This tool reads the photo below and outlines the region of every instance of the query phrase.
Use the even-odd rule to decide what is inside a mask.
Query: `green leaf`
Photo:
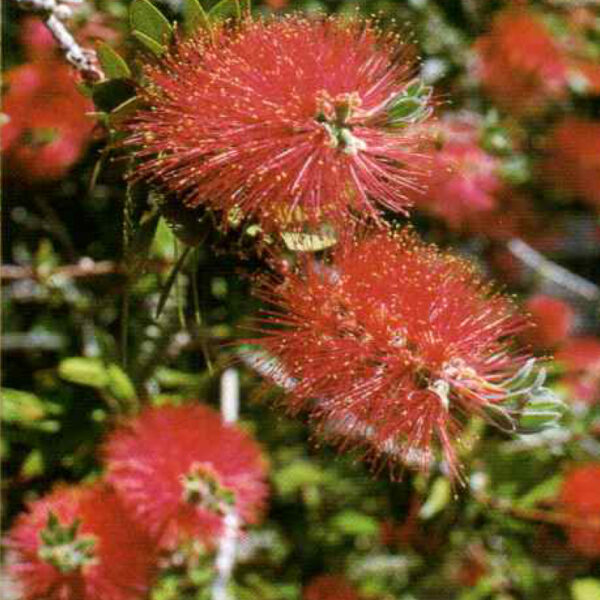
[[[139,228],[135,231],[127,249],[127,253],[129,269],[132,274],[139,274],[142,270],[149,254],[150,248],[155,236],[160,218],[160,213],[157,211],[153,211],[142,218]]]
[[[211,8],[208,15],[211,20],[228,18],[233,17],[237,19],[241,19],[241,9],[239,0],[221,0]]]
[[[139,109],[142,104],[142,102],[140,98],[136,96],[130,98],[112,110],[109,115],[111,125],[116,125],[121,123],[132,115]]]
[[[537,399],[531,400],[523,409],[518,423],[517,432],[523,434],[528,434],[537,433],[547,428],[556,426],[564,414],[567,408],[565,404],[556,396],[552,394],[547,394]]]
[[[116,364],[111,364],[106,368],[108,379],[108,389],[115,398],[119,400],[133,400],[137,396],[135,388],[126,373]]]
[[[26,458],[23,463],[20,471],[22,476],[27,479],[39,476],[44,473],[44,458],[40,450],[35,450],[31,451]]]
[[[40,420],[46,416],[46,409],[42,400],[34,394],[28,392],[7,388],[3,388],[1,392],[2,398],[2,409],[1,413],[2,421],[6,422],[27,423],[31,423]]]
[[[58,368],[59,376],[65,380],[77,384],[97,388],[103,388],[107,386],[110,380],[105,366],[100,359],[81,357],[71,357],[61,361]]]
[[[571,595],[573,600],[598,600],[600,597],[600,580],[591,578],[584,578],[573,581],[571,585]]]
[[[536,486],[526,494],[517,500],[514,504],[524,508],[533,506],[542,500],[556,498],[563,482],[563,476],[559,474],[544,481]]]
[[[243,17],[244,16],[249,15],[251,14],[252,4],[252,0],[239,0],[240,8]]]
[[[183,4],[182,6],[183,12],[184,26],[186,33],[191,34],[199,28],[210,30],[210,21],[206,12],[198,0],[183,0]]]
[[[416,80],[390,102],[387,108],[388,120],[388,126],[395,127],[400,126],[404,126],[408,123],[412,123],[424,120],[431,112],[430,100],[432,95],[432,88],[423,84],[420,80]]]
[[[117,108],[135,96],[135,88],[132,83],[123,79],[113,79],[111,80],[102,82],[94,85],[92,97],[97,108],[108,113]]]
[[[210,375],[207,373],[200,374],[184,372],[166,367],[158,367],[155,372],[155,376],[159,384],[164,388],[190,388],[197,389],[210,381]]]
[[[449,480],[444,477],[438,477],[433,483],[428,497],[425,503],[421,508],[419,514],[420,518],[427,520],[434,516],[444,509],[451,499],[451,485]]]
[[[147,35],[139,31],[135,30],[131,33],[140,43],[157,56],[161,56],[166,50],[166,46],[160,44]]]
[[[105,74],[109,79],[118,78],[131,78],[131,72],[125,60],[109,45],[103,42],[99,42],[96,49],[97,55],[101,66]]]
[[[298,460],[273,473],[273,478],[275,486],[282,496],[291,495],[296,493],[305,487],[310,486],[316,486],[324,483],[327,478],[326,473],[317,466],[305,460]]]
[[[378,534],[379,530],[379,525],[377,520],[372,517],[353,510],[344,510],[335,516],[331,521],[332,527],[343,534],[355,536],[373,536]]]
[[[173,32],[173,28],[167,19],[157,7],[147,0],[133,0],[130,9],[130,23],[133,35],[143,43],[145,43],[146,38],[155,43],[154,45],[150,44],[148,48],[154,52],[157,45],[162,48],[169,42]]]
[[[172,288],[176,280],[178,275],[182,269],[192,249],[192,246],[187,246],[182,253],[176,264],[174,266],[170,273],[168,278],[161,292],[156,313],[156,318],[158,319],[163,310]]]

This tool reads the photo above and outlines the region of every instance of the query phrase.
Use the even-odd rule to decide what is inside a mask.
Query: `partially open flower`
[[[257,444],[246,434],[235,426],[224,424],[217,413],[203,405],[151,407],[111,434],[106,442],[105,453],[109,479],[139,524],[147,529],[162,547],[171,547],[188,538],[197,538],[209,543],[220,533],[223,523],[223,516],[233,508],[245,523],[256,521],[267,494],[265,479],[266,469]]]
[[[560,495],[560,501],[565,511],[580,523],[566,529],[571,546],[581,554],[591,558],[600,557],[600,463],[589,463],[575,467],[565,478]]]
[[[268,232],[320,225],[324,221],[347,227],[349,219],[380,219],[380,209],[403,211],[409,203],[405,192],[415,186],[415,176],[423,167],[418,131],[412,125],[429,117],[431,90],[414,79],[414,66],[398,34],[384,33],[375,25],[358,17],[309,18],[296,15],[278,19],[253,21],[249,19],[235,28],[215,25],[211,34],[201,29],[190,39],[177,42],[156,65],[147,66],[140,96],[146,104],[127,125],[129,136],[125,143],[133,149],[137,159],[134,176],[154,182],[190,207],[204,206],[220,212],[225,227],[242,217],[255,219]]]
[[[30,504],[27,513],[20,515],[7,537],[9,572],[20,587],[22,600],[140,600],[146,597],[154,576],[156,554],[150,541],[131,520],[113,491],[101,485],[89,487],[71,487],[59,488],[47,496]]]
[[[528,324],[509,299],[493,292],[489,285],[482,282],[471,265],[420,242],[412,233],[389,236],[381,234],[359,242],[344,241],[335,248],[330,265],[308,260],[302,269],[262,284],[261,296],[274,307],[261,322],[262,339],[253,340],[266,354],[252,361],[269,380],[286,388],[285,404],[293,412],[308,410],[320,431],[344,445],[361,445],[369,456],[428,468],[439,445],[452,474],[459,474],[456,447],[462,422],[475,414],[512,431],[516,426],[511,414],[515,404],[526,404],[531,397],[546,393],[541,387],[543,373],[529,384],[533,360],[515,345],[515,335]]]

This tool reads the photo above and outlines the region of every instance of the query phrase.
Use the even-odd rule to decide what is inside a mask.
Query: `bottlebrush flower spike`
[[[592,558],[600,556],[600,502],[600,463],[589,463],[578,466],[568,473],[563,483],[560,496],[560,500],[566,512],[580,521],[580,525],[566,528],[570,545],[582,555]],[[595,521],[592,527],[591,520]]]
[[[233,216],[252,217],[267,231],[298,229],[328,222],[346,227],[350,218],[380,220],[380,208],[403,212],[409,203],[405,193],[416,186],[415,177],[423,168],[425,158],[420,151],[422,132],[413,125],[426,119],[431,112],[431,90],[414,79],[414,65],[398,34],[381,32],[372,22],[355,17],[308,18],[296,15],[273,20],[245,21],[237,28],[213,26],[212,34],[201,29],[190,40],[179,40],[158,64],[145,67],[145,81],[139,95],[146,104],[127,125],[129,135],[124,145],[131,147],[138,159],[133,175],[158,184],[165,192],[172,192],[188,207],[204,206],[221,212],[226,227]]]
[[[57,489],[49,495],[30,504],[27,512],[18,517],[7,538],[9,573],[20,587],[21,599],[27,600],[140,600],[146,597],[154,576],[156,555],[150,540],[132,523],[113,490],[101,485],[89,487],[68,487]]]
[[[244,522],[256,522],[267,494],[266,467],[257,444],[247,435],[235,426],[223,424],[218,413],[202,405],[151,407],[110,435],[105,446],[108,479],[114,486],[136,520],[149,531],[162,547],[172,548],[180,541],[194,537],[210,542],[220,533],[224,514],[229,506],[234,506],[238,514]]]
[[[335,439],[340,445],[363,446],[369,459],[387,458],[392,465],[405,463],[429,468],[439,444],[453,476],[460,474],[455,447],[463,421],[472,415],[481,415],[497,426],[516,432],[521,414],[526,418],[527,427],[546,424],[554,403],[542,386],[545,372],[533,375],[533,362],[528,353],[515,347],[515,335],[528,325],[509,298],[497,294],[481,281],[470,264],[422,243],[410,231],[394,235],[380,234],[359,242],[343,241],[336,246],[329,265],[306,259],[303,269],[263,281],[258,295],[273,306],[258,323],[264,337],[250,341],[261,346],[261,352],[242,351],[246,359],[272,382],[284,386],[286,405],[292,413],[308,410],[319,431]]]

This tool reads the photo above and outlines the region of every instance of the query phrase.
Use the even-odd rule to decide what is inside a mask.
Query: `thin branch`
[[[521,239],[517,238],[513,238],[508,241],[507,246],[508,250],[518,259],[537,273],[556,284],[569,291],[589,301],[596,301],[600,299],[600,288],[593,283],[578,275],[572,273],[563,267],[549,260]]]
[[[105,275],[114,275],[112,274],[125,275],[128,271],[128,266],[122,263],[118,263],[111,261],[99,261],[97,262],[90,258],[83,258],[76,264],[66,265],[54,268],[48,271],[30,266],[23,266],[8,264],[0,265],[0,280],[14,280],[29,279],[40,280],[47,279],[52,276],[57,276],[67,278],[84,278]],[[151,261],[144,266],[147,270],[155,272],[162,272],[172,264],[167,261]]]
[[[75,67],[86,81],[91,82],[102,80],[106,77],[99,65],[95,50],[81,47],[75,39],[64,22],[73,16],[71,8],[59,0],[17,0],[18,4],[25,10],[40,14],[44,19],[45,24],[65,54],[67,61]]]
[[[600,531],[600,517],[581,517],[563,512],[552,510],[519,507],[514,505],[509,501],[504,499],[496,499],[482,492],[474,493],[475,500],[489,508],[509,515],[517,519],[540,522],[567,527],[573,527],[589,529]]]

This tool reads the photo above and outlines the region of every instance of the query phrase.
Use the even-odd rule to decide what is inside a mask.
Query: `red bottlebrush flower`
[[[232,425],[225,425],[217,413],[205,406],[197,405],[151,407],[110,435],[106,444],[107,478],[115,487],[136,520],[148,530],[161,546],[170,548],[186,538],[197,537],[209,542],[221,531],[223,516],[232,505],[244,522],[256,522],[267,494],[265,479],[266,467],[257,444],[244,432]]]
[[[568,194],[575,195],[588,202],[597,209],[600,209],[600,121],[590,121],[574,118],[567,118],[558,125],[551,134],[547,145],[548,155],[542,166],[544,177],[552,186]]]
[[[483,87],[492,100],[505,109],[516,114],[532,112],[546,104],[550,99],[559,98],[566,93],[568,71],[567,64],[560,47],[542,21],[537,15],[520,8],[510,8],[497,15],[489,32],[480,38],[475,44],[475,49],[478,55],[478,71]]]
[[[431,462],[438,441],[452,473],[458,474],[455,444],[462,416],[481,415],[512,425],[502,403],[532,391],[523,384],[533,366],[529,355],[514,348],[514,336],[527,325],[509,299],[496,294],[478,278],[472,266],[420,242],[410,232],[395,236],[381,234],[357,243],[340,243],[334,250],[330,266],[307,261],[304,269],[283,277],[283,282],[265,281],[260,296],[275,307],[263,322],[263,337],[256,341],[267,353],[250,359],[267,378],[286,387],[286,401],[290,411],[309,410],[322,432],[343,443],[365,446],[369,458],[389,457],[394,462],[417,463],[425,469]]]
[[[59,488],[47,496],[30,504],[28,512],[19,516],[7,537],[6,544],[9,550],[8,571],[20,587],[22,600],[140,600],[146,597],[153,579],[156,555],[150,541],[130,519],[114,492],[100,484],[89,487],[69,487]]]
[[[5,75],[7,90],[3,97],[3,110],[8,118],[2,129],[1,149],[4,157],[6,173],[23,180],[36,182],[60,179],[81,158],[90,141],[94,123],[85,113],[95,110],[92,103],[77,90],[73,69],[54,52],[55,44],[46,29],[38,20],[26,20],[22,34],[23,42],[31,62],[11,69]]]
[[[342,575],[322,575],[312,579],[303,592],[303,600],[359,600],[360,596],[350,582]]]
[[[594,403],[600,401],[600,340],[593,337],[575,337],[567,341],[556,354],[556,360],[564,366],[566,372],[562,380],[572,398],[589,403]]]
[[[222,212],[226,227],[232,214],[255,218],[267,232],[315,225],[325,221],[347,227],[350,217],[379,219],[379,208],[402,212],[408,203],[406,192],[414,186],[415,175],[422,167],[423,157],[419,152],[420,136],[413,124],[428,117],[430,90],[412,80],[414,68],[398,35],[381,33],[371,22],[349,17],[311,18],[295,16],[279,19],[243,22],[238,29],[215,30],[212,41],[208,33],[199,30],[191,40],[179,41],[158,65],[145,67],[146,83],[139,93],[147,105],[130,121],[127,145],[133,147],[138,160],[133,176],[156,182],[191,207],[202,205]]]
[[[437,131],[437,139],[438,147],[433,157],[432,167],[425,180],[427,193],[415,195],[415,202],[420,208],[441,218],[452,228],[457,229],[467,226],[482,214],[491,212],[497,207],[496,194],[503,188],[498,173],[500,164],[498,159],[489,154],[479,147],[477,125],[468,122],[456,120],[441,124]]]
[[[526,339],[534,346],[542,349],[555,347],[567,337],[573,325],[575,314],[572,308],[562,300],[541,294],[537,294],[527,300],[525,307],[531,313],[533,323],[537,326],[527,331]]]
[[[600,556],[600,463],[589,463],[577,467],[567,474],[561,489],[560,500],[566,512],[585,525],[575,525],[566,529],[570,544],[573,548],[586,557],[594,558]]]

